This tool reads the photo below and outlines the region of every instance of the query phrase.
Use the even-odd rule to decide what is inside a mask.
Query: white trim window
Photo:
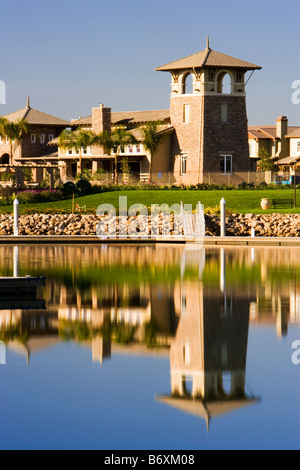
[[[220,168],[221,174],[226,175],[231,175],[232,173],[232,155],[223,154],[225,155],[220,155]]]
[[[187,155],[181,155],[181,175],[183,176],[187,174]]]
[[[52,134],[51,134],[48,136],[48,140],[49,142],[53,140],[54,139],[54,135]]]
[[[45,134],[41,134],[40,137],[40,142],[41,144],[45,144],[46,138]]]
[[[35,134],[31,134],[31,143],[36,143],[36,135]]]
[[[249,141],[249,154],[250,158],[257,158],[256,151],[256,142],[254,141]]]

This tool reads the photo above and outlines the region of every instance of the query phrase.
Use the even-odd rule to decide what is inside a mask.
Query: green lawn
[[[176,203],[193,204],[194,209],[199,201],[204,204],[205,208],[219,206],[222,198],[225,199],[227,208],[238,213],[254,213],[259,214],[264,212],[260,206],[261,198],[278,199],[294,198],[294,190],[220,190],[216,191],[210,190],[203,191],[199,190],[132,190],[127,191],[115,191],[93,195],[79,197],[75,199],[75,203],[89,210],[96,210],[99,205],[104,204],[112,204],[117,210],[119,207],[119,196],[127,196],[127,207],[138,203],[149,207],[153,204],[167,204],[170,206]],[[72,211],[72,200],[57,201],[52,203],[46,203],[27,205],[20,205],[20,213],[29,208],[33,210],[42,211],[58,209],[60,211],[65,210]],[[297,190],[297,209],[286,206],[280,208],[264,211],[267,213],[300,213],[300,190]],[[13,208],[11,207],[3,207],[3,210],[8,210],[12,212]]]

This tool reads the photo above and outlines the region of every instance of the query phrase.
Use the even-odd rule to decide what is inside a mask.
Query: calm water
[[[13,276],[14,257],[19,260],[19,275],[46,276],[46,286],[38,289],[37,295],[0,295],[0,304],[0,368],[0,449],[196,450],[202,449],[300,449],[300,365],[296,365],[300,356],[292,346],[295,341],[300,341],[300,248],[202,248],[133,246],[129,247],[36,247],[18,247],[0,247],[0,276]]]

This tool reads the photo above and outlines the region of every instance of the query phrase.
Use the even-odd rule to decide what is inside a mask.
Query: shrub
[[[243,182],[238,186],[238,189],[244,189],[242,190],[250,189],[254,189],[255,187],[254,183],[253,182],[249,183]]]
[[[23,204],[39,203],[48,202],[52,202],[56,201],[61,200],[64,198],[62,191],[58,190],[52,190],[48,189],[50,190],[27,190],[20,192],[17,193],[16,196],[20,203]]]
[[[86,194],[90,193],[92,189],[92,185],[91,184],[88,180],[84,179],[80,179],[76,184],[76,189],[79,193]]]
[[[76,191],[76,187],[74,183],[70,181],[67,181],[63,186],[63,192],[65,195],[69,195],[69,196],[75,193]]]

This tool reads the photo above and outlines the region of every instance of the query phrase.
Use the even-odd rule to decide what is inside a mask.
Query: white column
[[[16,198],[14,201],[14,236],[19,236],[19,202]]]
[[[221,219],[220,223],[221,223],[220,229],[221,227],[221,231],[220,235],[221,237],[225,237],[226,235],[226,202],[224,198],[223,197],[220,203]]]
[[[14,265],[14,269],[13,274],[14,278],[18,278],[19,276],[19,248],[16,246],[14,246],[13,249]]]

